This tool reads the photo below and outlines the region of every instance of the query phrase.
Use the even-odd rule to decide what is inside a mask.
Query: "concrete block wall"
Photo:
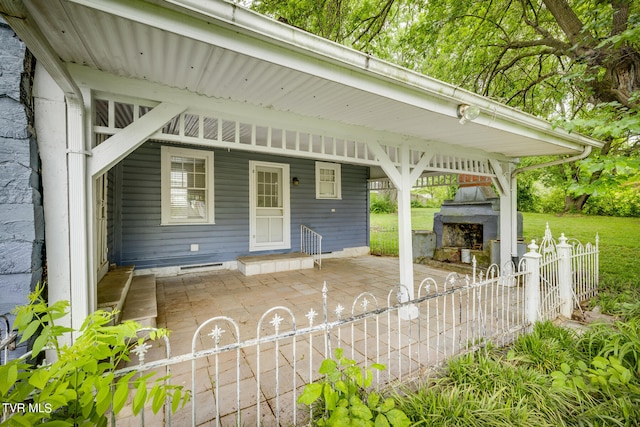
[[[15,306],[26,303],[28,295],[43,277],[44,223],[39,170],[40,164],[36,142],[32,130],[33,123],[30,90],[34,64],[24,45],[6,23],[0,19],[0,314],[10,312]]]

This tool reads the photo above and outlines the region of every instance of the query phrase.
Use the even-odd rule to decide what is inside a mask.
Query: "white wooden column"
[[[91,311],[93,307],[92,295],[94,295],[93,289],[96,285],[93,281],[94,274],[89,274],[92,264],[90,255],[94,252],[90,246],[90,238],[88,214],[89,189],[87,185],[87,169],[86,160],[87,152],[85,143],[83,105],[81,100],[67,98],[67,154],[68,176],[69,206],[69,242],[70,264],[71,308],[71,326],[78,331],[85,319]]]
[[[43,199],[45,223],[45,238],[47,245],[46,260],[47,264],[48,298],[51,303],[58,301],[71,301],[69,237],[69,199],[67,170],[65,166],[67,161],[66,146],[66,114],[64,94],[41,65],[36,65],[33,94],[36,120],[35,125],[42,168]],[[60,326],[71,327],[71,316],[57,320]]]
[[[400,284],[407,288],[408,295],[402,295],[402,302],[414,298],[414,279],[413,268],[412,235],[411,200],[411,189],[414,181],[411,181],[411,173],[409,159],[409,150],[406,145],[401,147],[400,154],[401,165],[400,168],[400,185],[397,185],[398,224],[399,244],[399,262]]]
[[[433,156],[432,154],[424,153],[416,165],[412,166],[409,145],[403,144],[399,149],[400,166],[398,167],[390,160],[386,152],[377,144],[372,143],[368,146],[376,154],[381,166],[397,190],[399,247],[399,269],[400,283],[407,291],[400,297],[403,302],[414,298],[415,293],[414,286],[412,239],[411,200],[411,190],[413,185],[422,173]],[[417,310],[406,310],[401,315],[405,318],[414,318],[417,314]]]
[[[517,190],[515,177],[512,178],[513,164],[489,159],[495,174],[494,184],[498,190],[500,198],[499,232],[500,240],[500,265],[502,269],[511,261],[513,257],[517,257]]]

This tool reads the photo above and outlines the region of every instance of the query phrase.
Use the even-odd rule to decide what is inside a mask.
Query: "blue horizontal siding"
[[[367,187],[368,167],[342,164],[342,200],[316,200],[315,195],[315,160],[289,158],[245,152],[214,150],[214,181],[215,225],[183,225],[161,226],[161,193],[160,142],[147,142],[122,161],[120,179],[114,183],[119,197],[110,200],[121,205],[112,210],[120,213],[118,218],[112,219],[120,225],[109,228],[120,233],[113,238],[122,244],[113,244],[120,249],[114,261],[120,264],[132,264],[142,268],[234,261],[238,256],[253,254],[291,252],[299,250],[300,225],[304,224],[323,235],[323,252],[332,252],[351,247],[366,246],[368,242],[368,192]],[[249,160],[285,163],[290,164],[290,178],[297,177],[300,181],[299,186],[291,186],[291,250],[249,252]],[[190,244],[199,244],[199,252],[190,252]]]

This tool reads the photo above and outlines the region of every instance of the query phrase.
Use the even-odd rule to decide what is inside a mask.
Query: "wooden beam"
[[[95,177],[100,175],[105,172],[133,151],[148,139],[153,134],[173,118],[187,109],[185,105],[180,105],[163,102],[116,134],[112,136],[92,150],[92,157],[89,158],[89,170],[90,176]]]

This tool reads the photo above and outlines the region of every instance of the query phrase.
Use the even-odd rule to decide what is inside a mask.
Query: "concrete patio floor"
[[[320,314],[315,324],[322,322],[323,284],[327,285],[327,307],[330,312],[339,304],[345,308],[345,316],[349,316],[354,298],[364,292],[370,293],[367,298],[386,308],[389,292],[399,281],[398,258],[363,256],[362,257],[327,259],[323,261],[321,270],[317,268],[244,277],[239,271],[227,270],[187,274],[157,279],[158,326],[171,330],[170,343],[172,356],[190,353],[195,332],[199,325],[216,316],[229,316],[239,327],[239,338],[230,325],[222,327],[241,343],[256,338],[258,322],[265,312],[274,306],[284,306],[290,310],[298,327],[308,326],[307,315],[311,309]],[[191,398],[197,401],[197,425],[215,425],[215,418],[219,416],[222,425],[234,425],[237,405],[233,397],[236,389],[235,358],[231,357],[218,361],[220,408],[215,408],[214,357],[210,356],[197,362],[197,387]],[[243,348],[239,377],[245,391],[252,395],[254,407],[246,409],[242,406],[242,425],[257,425],[255,375],[255,347],[249,355]],[[268,384],[273,371],[269,371],[262,377],[260,421],[262,425],[275,425],[275,411],[283,414],[283,419],[290,419],[291,405],[275,409],[271,389],[275,390],[275,384]],[[449,272],[414,263],[414,274],[416,288],[424,278],[430,277],[442,284]],[[172,383],[191,389],[191,362],[172,365]],[[172,416],[172,426],[191,426],[191,403]],[[210,325],[196,337],[196,350],[211,348]],[[145,419],[145,426],[166,425],[162,414],[152,415],[148,410]],[[147,361],[164,357],[164,346],[156,344],[146,356]],[[119,418],[118,425],[140,425],[138,420],[125,414]],[[315,366],[322,360],[321,339],[316,339],[312,346],[316,347]],[[298,374],[298,394],[310,375]],[[274,347],[268,345],[261,348],[260,353],[272,351]],[[280,385],[281,391],[290,385],[290,378]],[[272,363],[273,355],[265,357],[263,364]],[[280,364],[288,365],[284,357]],[[262,322],[269,323],[271,315]]]
[[[212,317],[222,315],[231,317],[242,326],[255,326],[264,312],[274,306],[285,306],[293,310],[297,318],[304,315],[312,308],[321,308],[323,283],[327,283],[329,307],[352,302],[354,298],[363,292],[370,292],[377,298],[380,304],[385,305],[389,291],[399,282],[399,272],[398,259],[389,257],[364,256],[349,258],[323,259],[322,269],[317,268],[250,276],[245,276],[236,270],[229,270],[187,274],[157,279],[158,316],[157,325],[172,330],[170,342],[174,353],[178,354],[190,350],[192,334],[200,323]],[[441,284],[450,272],[422,265],[414,264],[415,288],[424,278],[431,277]],[[255,327],[241,329],[242,339],[254,338],[255,331]]]

